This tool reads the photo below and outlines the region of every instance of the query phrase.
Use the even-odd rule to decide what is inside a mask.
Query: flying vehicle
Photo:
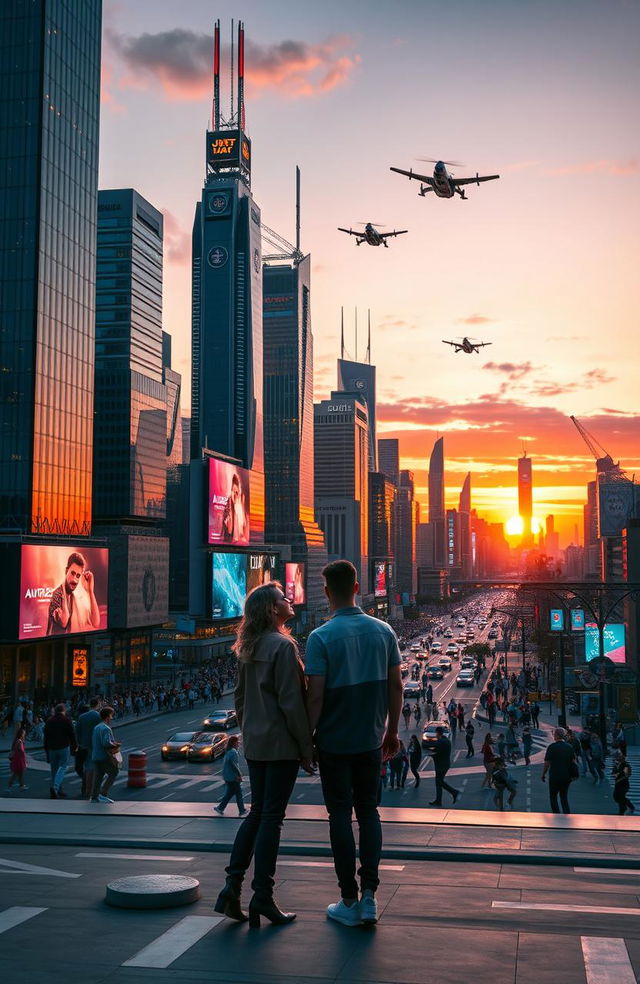
[[[454,347],[455,354],[463,350],[467,355],[473,353],[478,354],[481,347],[487,346],[493,344],[490,342],[474,342],[465,336],[461,341],[454,341],[442,340],[444,344],[447,344]]]
[[[462,186],[484,182],[498,179],[500,175],[477,176],[466,178],[457,178],[447,171],[447,166],[463,166],[453,162],[437,161],[430,159],[420,159],[435,165],[431,176],[415,173],[413,169],[407,170],[391,167],[390,170],[421,182],[419,194],[424,197],[429,191],[434,191],[437,197],[448,199],[454,198],[455,194],[460,195],[461,199],[467,200],[467,196]]]
[[[372,223],[362,223],[365,229],[361,232],[339,227],[337,231],[341,231],[352,236],[356,236],[356,245],[360,245],[364,242],[372,246],[378,246],[382,245],[388,249],[387,238],[407,233],[409,230],[403,230],[388,232],[381,232],[376,229]]]

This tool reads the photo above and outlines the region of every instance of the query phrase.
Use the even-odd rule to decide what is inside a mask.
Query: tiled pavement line
[[[223,921],[224,917],[187,916],[175,924],[128,960],[123,963],[122,967],[135,967],[153,969],[165,969],[186,952]]]

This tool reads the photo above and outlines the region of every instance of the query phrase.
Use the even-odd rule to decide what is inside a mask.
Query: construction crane
[[[295,247],[283,237],[268,227],[264,223],[261,225],[262,241],[272,247],[282,251],[277,253],[264,255],[262,257],[263,262],[283,261],[288,260],[298,262],[303,259],[303,255],[299,248]]]
[[[591,435],[573,414],[570,418],[596,461],[597,474],[604,476],[611,481],[618,481],[629,480],[625,472],[620,466],[619,462],[614,462],[612,458],[605,449],[592,434]]]

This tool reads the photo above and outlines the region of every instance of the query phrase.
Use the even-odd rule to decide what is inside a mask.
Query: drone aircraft
[[[463,350],[467,355],[473,353],[478,354],[481,347],[493,344],[489,342],[472,342],[466,336],[460,341],[452,341],[442,340],[444,344],[447,344],[454,347],[455,354]]]
[[[360,232],[349,229],[338,227],[338,231],[341,231],[352,236],[356,236],[356,245],[360,245],[364,242],[371,246],[378,246],[382,245],[388,249],[387,238],[407,233],[409,230],[403,230],[388,232],[379,232],[371,222],[364,224],[364,232]]]
[[[479,176],[476,172],[476,177],[462,178],[456,178],[447,171],[447,166],[459,166],[454,162],[434,161],[430,159],[421,159],[435,164],[432,176],[418,174],[411,169],[407,170],[391,167],[390,170],[421,182],[419,194],[423,196],[433,190],[438,198],[452,199],[457,193],[462,199],[467,200],[466,194],[462,186],[499,179],[500,175]]]

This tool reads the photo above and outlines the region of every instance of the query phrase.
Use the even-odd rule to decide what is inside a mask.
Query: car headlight
[[[190,750],[190,746],[189,745],[185,745],[181,747],[180,751],[183,752],[187,752]]]
[[[168,746],[167,745],[163,745],[162,747],[162,751],[164,752],[168,752],[169,750]]]

